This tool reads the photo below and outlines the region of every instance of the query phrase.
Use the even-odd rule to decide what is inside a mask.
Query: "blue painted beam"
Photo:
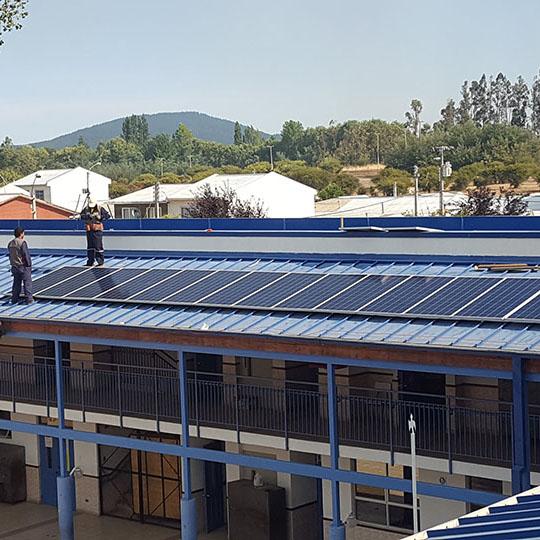
[[[66,440],[63,436],[59,436],[58,439],[60,473],[57,479],[57,499],[59,530],[61,540],[74,540],[74,535],[73,510],[75,506],[75,489],[74,480],[67,469],[67,448]],[[60,431],[65,431],[64,398],[64,391],[61,342],[57,340],[54,342],[55,358],[55,371],[56,391],[58,414],[58,423]]]
[[[336,366],[332,364],[327,363],[328,419],[331,469],[334,472],[339,470],[339,443],[338,420],[335,372]],[[332,498],[332,521],[330,527],[330,540],[345,540],[345,528],[341,520],[341,510],[339,484],[339,480],[332,480],[331,484]]]
[[[351,471],[339,470],[335,471],[327,467],[225,452],[202,448],[184,447],[172,444],[97,433],[92,433],[37,424],[30,424],[9,420],[0,419],[0,429],[73,440],[108,446],[132,449],[181,457],[185,456],[193,459],[242,466],[254,469],[263,469],[295,475],[354,484],[358,484],[407,492],[412,492],[412,482],[408,480]],[[500,494],[423,482],[418,482],[418,494],[452,500],[488,505],[495,503],[503,498]]]
[[[530,489],[530,444],[529,421],[528,399],[527,382],[525,378],[525,359],[518,357],[513,357],[512,362],[512,414],[513,426],[512,433],[513,439],[512,450],[512,493],[515,494],[523,492]]]

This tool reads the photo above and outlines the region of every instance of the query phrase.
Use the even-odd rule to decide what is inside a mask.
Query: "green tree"
[[[523,78],[519,76],[512,88],[511,107],[512,105],[512,116],[511,123],[516,126],[525,127],[527,123],[527,111],[529,104],[530,93],[528,87]]]
[[[13,30],[19,30],[22,26],[22,21],[28,14],[27,9],[26,11],[28,0],[0,0],[0,46],[4,45],[3,35]]]
[[[535,77],[532,87],[531,94],[531,127],[536,134],[540,136],[540,74]]]
[[[421,101],[417,99],[413,99],[411,102],[410,107],[411,110],[405,113],[406,120],[406,124],[409,130],[418,138],[420,137],[422,125],[421,120],[421,113],[423,109],[423,106]]]
[[[190,130],[183,124],[180,124],[172,137],[176,158],[180,162],[189,162],[190,158],[194,152],[194,137]]]
[[[440,111],[441,117],[441,121],[434,123],[434,129],[441,129],[445,131],[453,127],[456,123],[457,110],[453,99],[449,99],[446,106]]]
[[[279,144],[279,150],[287,159],[294,160],[300,159],[303,154],[303,146],[304,130],[303,126],[300,122],[291,120],[284,123],[281,132],[281,140]]]
[[[135,144],[142,148],[145,145],[149,137],[149,131],[147,119],[144,115],[139,116],[137,115],[132,115],[124,119],[122,126],[122,137],[126,142]]]
[[[261,145],[263,142],[260,132],[252,126],[247,126],[244,130],[243,139],[243,143],[254,146]]]
[[[234,127],[234,144],[237,145],[242,144],[243,141],[242,130],[241,126],[238,121],[236,121]]]
[[[344,191],[337,183],[331,182],[321,190],[318,193],[319,199],[324,200],[335,198],[345,195]]]
[[[472,118],[472,103],[468,80],[464,82],[461,88],[461,100],[460,100],[456,115],[458,123],[463,124],[470,121]]]
[[[408,172],[401,170],[387,167],[376,177],[373,179],[373,183],[377,191],[378,191],[385,195],[393,195],[395,190],[397,190],[397,195],[406,194],[412,186],[413,181],[412,177]]]

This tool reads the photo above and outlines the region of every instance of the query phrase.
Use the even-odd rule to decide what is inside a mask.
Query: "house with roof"
[[[5,186],[10,188],[13,186],[24,189],[29,195],[53,205],[77,212],[81,211],[86,200],[88,192],[98,201],[107,201],[109,197],[109,187],[111,183],[111,179],[82,167],[77,167],[70,169],[39,170],[15,181]]]
[[[23,190],[20,192],[2,192],[0,189],[0,219],[20,220],[37,219],[67,219],[74,215],[72,211],[52,204],[42,200],[36,199],[34,208],[32,197]]]
[[[316,190],[297,181],[272,171],[268,173],[256,174],[214,174],[200,181],[190,184],[163,184],[159,186],[159,196],[160,216],[167,215],[173,217],[188,217],[188,208],[197,194],[206,184],[216,188],[233,189],[241,200],[261,201],[268,218],[291,218],[310,217],[315,214],[315,200]],[[151,186],[110,201],[114,208],[114,214],[116,218],[146,218],[155,217],[155,187]]]

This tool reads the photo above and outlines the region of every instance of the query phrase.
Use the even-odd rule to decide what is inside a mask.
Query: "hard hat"
[[[88,203],[89,207],[92,207],[90,208],[97,206],[97,201],[92,197],[90,197]]]

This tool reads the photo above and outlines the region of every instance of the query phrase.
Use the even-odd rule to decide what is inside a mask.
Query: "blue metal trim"
[[[231,355],[291,361],[319,363],[329,363],[340,366],[381,368],[380,369],[420,372],[439,373],[477,377],[483,377],[512,380],[512,373],[508,371],[489,369],[459,367],[440,365],[440,366],[406,362],[371,360],[367,358],[347,359],[330,356],[329,357],[279,353],[245,349],[234,349],[193,346],[186,346],[187,351],[197,353]],[[65,335],[24,332],[7,332],[10,336],[18,338],[52,340],[57,339],[77,343],[98,344],[123,347],[132,347],[144,349],[158,349],[172,351],[178,350],[178,345],[155,342],[142,342],[134,340],[103,339],[97,335],[91,338]],[[448,352],[456,352],[456,349],[448,349]]]
[[[65,429],[64,397],[63,373],[62,364],[62,358],[61,343],[56,339],[54,343],[55,357],[55,371],[56,389],[58,418],[58,424],[60,429]],[[59,451],[60,473],[60,477],[65,478],[68,472],[66,469],[67,458],[66,449],[66,442],[64,438],[60,437],[59,440]]]
[[[188,394],[187,371],[185,353],[181,349],[178,353],[179,390],[181,421],[181,443],[184,448],[189,448],[189,421],[188,398]],[[184,490],[184,497],[187,499],[191,498],[191,479],[190,460],[186,457],[182,457],[182,482]]]
[[[38,424],[32,424],[0,419],[0,429],[47,436],[108,446],[125,448],[201,460],[247,467],[254,469],[263,469],[295,475],[353,484],[359,484],[408,492],[412,492],[412,482],[408,480],[353,471],[337,470],[321,466],[232,453],[203,448],[185,447],[179,445],[91,432],[87,432]],[[502,499],[502,495],[487,492],[423,482],[418,482],[418,494],[447,499],[488,505]]]
[[[527,382],[524,375],[525,359],[515,356],[512,360],[512,402],[513,425],[512,434],[513,439],[512,466],[512,493],[516,494],[530,489],[530,445],[528,399]]]
[[[330,448],[330,457],[331,469],[334,471],[339,470],[339,444],[338,421],[336,390],[335,365],[331,364],[327,364],[327,373],[328,411],[329,440]],[[333,519],[332,521],[333,527],[339,527],[341,524],[341,511],[339,487],[339,481],[333,480],[331,484],[332,492],[332,511]]]

